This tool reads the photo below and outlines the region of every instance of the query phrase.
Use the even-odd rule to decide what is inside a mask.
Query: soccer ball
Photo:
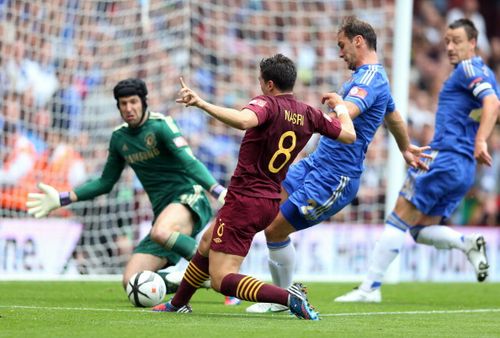
[[[128,298],[133,305],[139,307],[151,307],[159,304],[165,296],[166,290],[165,284],[161,276],[154,272],[145,270],[147,271],[139,272],[133,275],[128,282],[126,290]]]

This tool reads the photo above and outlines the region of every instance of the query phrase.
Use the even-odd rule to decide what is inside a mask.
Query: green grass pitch
[[[154,313],[147,309],[135,308],[130,305],[119,282],[0,282],[0,337],[198,337],[202,338],[219,337],[358,337],[500,337],[500,283],[477,284],[473,283],[403,283],[395,285],[383,285],[383,304],[339,304],[332,301],[334,297],[349,290],[356,284],[322,283],[307,283],[310,301],[321,312],[322,320],[317,322],[300,320],[286,313],[274,314],[246,314],[244,308],[252,303],[243,302],[240,306],[224,306],[222,296],[210,290],[199,290],[191,302],[194,312],[190,314]]]

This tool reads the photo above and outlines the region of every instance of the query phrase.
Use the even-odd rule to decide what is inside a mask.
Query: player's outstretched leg
[[[175,293],[182,280],[186,270],[182,271],[178,270],[177,271],[173,271],[165,275],[165,282],[167,286],[167,294],[171,293]],[[242,302],[238,298],[226,296],[224,300],[224,305],[233,306],[238,305]],[[200,288],[211,289],[211,282],[209,278],[201,284]],[[169,290],[173,290],[172,292],[168,292]]]
[[[416,242],[433,246],[439,249],[459,249],[465,253],[469,261],[473,266],[475,270],[477,281],[482,282],[487,278],[489,266],[486,254],[486,242],[484,238],[481,234],[476,234],[465,235],[447,226],[435,225],[422,227],[415,238]]]
[[[295,265],[295,248],[289,237],[288,239],[282,242],[268,242],[267,244],[269,252],[268,262],[272,278],[274,284],[282,288],[288,288],[292,283],[293,272]],[[288,307],[280,304],[268,303],[256,303],[246,308],[246,312],[253,313],[269,313],[280,312],[288,310]]]
[[[362,302],[379,303],[382,301],[381,290],[380,290],[384,276],[387,270],[399,253],[403,245],[409,225],[405,222],[393,211],[387,218],[384,230],[376,244],[370,260],[370,266],[367,274],[360,286],[345,294],[334,299],[335,302]]]
[[[297,283],[292,285],[288,290],[269,284],[264,283],[252,277],[234,273],[229,273],[223,279],[221,283],[220,292],[229,296],[234,296],[240,299],[255,302],[275,303],[283,305],[289,308],[291,312],[300,318],[311,320],[319,320],[318,314],[309,303],[306,294],[305,289],[302,285]]]
[[[172,285],[176,285],[178,287],[182,281],[183,277],[185,273],[185,270],[177,270],[169,273],[165,275],[165,280]],[[211,288],[210,279],[206,279],[201,285],[200,288],[210,289]]]
[[[489,266],[487,257],[486,252],[486,242],[484,238],[481,234],[472,234],[464,237],[465,251],[467,257],[469,261],[473,266],[475,270],[477,279],[479,282],[483,282],[487,278]]]
[[[188,302],[201,285],[209,278],[209,262],[208,257],[205,257],[198,252],[197,252],[188,265],[181,283],[177,292],[169,302],[153,307],[153,311],[164,312],[191,312]],[[180,311],[184,306],[188,306],[189,310],[184,311]]]
[[[289,309],[294,315],[300,319],[315,320],[319,320],[319,314],[309,303],[307,297],[307,289],[300,283],[294,283],[288,288],[289,296]]]

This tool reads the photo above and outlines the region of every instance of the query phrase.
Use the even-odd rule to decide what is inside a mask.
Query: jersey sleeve
[[[344,101],[348,101],[354,103],[360,109],[360,113],[364,112],[375,102],[376,96],[376,91],[374,87],[361,83],[355,83],[344,98]]]
[[[110,192],[116,182],[118,181],[125,166],[125,160],[117,151],[115,146],[114,137],[112,136],[108,150],[108,156],[103,170],[99,178],[89,181],[75,188],[74,191],[79,201],[92,199],[100,195]]]
[[[395,105],[394,99],[393,99],[392,95],[389,95],[389,99],[387,103],[386,114],[394,112],[396,110]]]
[[[315,123],[316,131],[325,136],[329,137],[333,139],[337,139],[340,134],[342,127],[340,122],[337,118],[333,118],[326,114],[321,111],[321,110],[312,108],[315,110],[313,114],[315,117]]]
[[[482,69],[474,65],[468,60],[460,63],[460,76],[459,81],[461,81],[468,91],[470,91],[474,97],[480,101],[485,97],[492,94],[496,94],[494,89],[496,85],[489,77],[489,76],[482,71]]]
[[[264,123],[269,119],[270,115],[270,111],[272,103],[264,96],[260,96],[254,97],[244,108],[244,109],[248,109],[254,112],[257,116],[258,120],[258,124],[260,125]]]
[[[160,138],[166,147],[180,162],[185,170],[186,174],[206,190],[209,191],[212,186],[218,183],[203,163],[196,158],[193,153],[187,142],[183,136],[173,118],[168,115],[165,119],[165,123],[162,128]]]

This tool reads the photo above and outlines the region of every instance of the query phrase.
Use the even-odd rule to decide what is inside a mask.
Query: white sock
[[[381,286],[384,275],[390,265],[397,256],[404,243],[406,233],[407,232],[386,223],[382,234],[375,246],[370,263],[370,266],[367,275],[360,286],[360,289],[367,291]]]
[[[421,229],[417,237],[416,242],[422,244],[431,245],[439,249],[450,249],[455,248],[465,252],[465,248],[462,234],[454,230],[447,226],[435,225],[430,226],[426,226]]]
[[[293,273],[295,266],[295,249],[293,244],[289,238],[283,242],[272,243],[268,242],[269,256],[268,262],[272,278],[274,284],[282,288],[288,288],[292,283]]]

